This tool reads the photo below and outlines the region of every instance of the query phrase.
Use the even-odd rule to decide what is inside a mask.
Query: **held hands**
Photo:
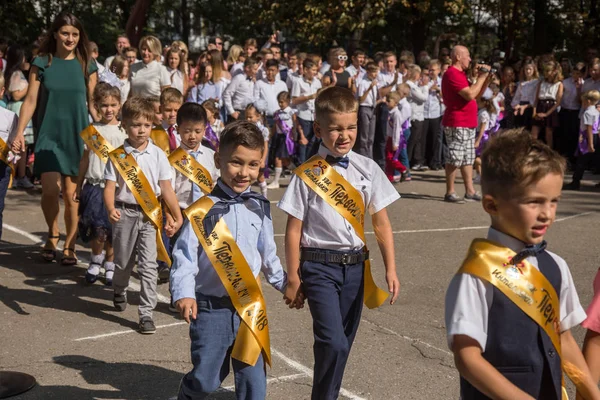
[[[11,146],[11,150],[16,154],[20,154],[21,152],[25,150],[24,135],[22,132],[18,134],[17,135],[12,142]]]
[[[284,299],[286,304],[289,308],[293,308],[300,309],[304,307],[305,296],[302,289],[301,282],[298,280],[294,280],[292,281],[288,281],[283,299]]]
[[[72,197],[73,202],[78,203],[80,199],[81,187],[80,185],[77,185],[76,189],[73,194],[73,199]]]
[[[395,271],[391,272],[387,272],[386,275],[386,283],[387,281],[389,291],[392,296],[390,301],[390,305],[393,305],[397,299],[399,292],[400,288],[400,284],[399,280]]]
[[[120,211],[115,208],[113,208],[113,209],[109,211],[108,216],[111,223],[113,224],[119,221],[121,216],[121,215]]]
[[[175,304],[181,316],[188,324],[191,323],[191,320],[195,320],[197,317],[197,303],[195,299],[189,298],[183,298],[178,300]]]
[[[179,220],[175,220],[171,215],[167,214],[166,219],[165,230],[167,237],[172,238],[175,234],[180,228],[183,222]]]

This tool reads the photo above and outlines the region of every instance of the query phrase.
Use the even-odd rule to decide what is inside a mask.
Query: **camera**
[[[497,71],[497,69],[493,68],[489,69],[485,67],[480,67],[479,66],[478,71],[485,73],[496,73]],[[484,61],[480,61],[476,64],[481,65],[483,65],[488,64]]]

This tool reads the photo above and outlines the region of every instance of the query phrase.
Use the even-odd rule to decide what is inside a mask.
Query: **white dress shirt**
[[[442,105],[441,94],[437,91],[429,89],[428,98],[424,105],[424,119],[434,119],[439,118],[443,115]],[[438,88],[441,88],[441,76],[439,76],[436,81]]]
[[[350,64],[346,69],[346,70],[350,75],[351,77],[355,77],[357,73],[358,70],[357,69],[353,64]],[[359,66],[359,71],[360,71],[358,75],[357,81],[359,81],[365,76],[366,72],[366,70],[361,66]]]
[[[247,105],[252,104],[255,100],[254,96],[255,80],[248,78],[246,74],[240,74],[232,78],[231,82],[223,92],[223,101],[229,115],[233,114],[237,111],[243,111]]]
[[[406,125],[408,127],[407,129],[411,127],[410,120],[411,120],[412,112],[412,107],[410,103],[408,101],[406,97],[400,100],[397,107],[400,112],[401,116],[402,125]]]
[[[0,138],[7,144],[12,141],[16,137],[17,133],[18,123],[18,116],[13,112],[7,109],[0,107]]]
[[[172,184],[181,209],[185,209],[191,205],[197,199],[193,199],[192,181],[173,167],[173,175]],[[214,156],[215,152],[207,147],[200,145],[198,151],[195,152],[188,148],[182,143],[180,147],[184,149],[187,153],[192,155],[209,173],[213,183],[215,183],[220,175],[220,171],[216,167],[214,161]],[[201,191],[200,191],[201,197],[205,194]]]
[[[140,151],[132,147],[126,139],[124,143],[124,149],[127,154],[131,154],[136,161],[140,169],[144,174],[148,181],[153,191],[157,197],[161,195],[161,190],[159,182],[172,179],[172,169],[166,155],[160,148],[153,144],[152,140],[148,139],[149,143],[144,151]],[[104,174],[104,179],[117,182],[118,186],[116,192],[115,200],[129,204],[138,204],[132,193],[122,177],[117,171],[112,161],[109,158]]]
[[[527,81],[519,82],[518,86],[512,101],[511,104],[513,108],[520,104],[521,102],[525,102],[531,105],[535,104],[534,103],[537,92],[537,88],[539,83],[539,79],[534,79]]]
[[[130,70],[131,94],[144,97],[156,96],[160,96],[162,87],[171,85],[171,78],[165,66],[157,61],[152,61],[147,64],[141,62],[131,65]]]
[[[389,72],[386,70],[381,70],[378,75],[377,78],[383,88],[384,87],[388,86],[394,81],[395,73],[396,72]],[[403,75],[400,73],[398,73],[398,77],[397,84],[392,87],[391,91],[396,91],[397,89],[397,85],[403,81]]]
[[[370,89],[370,93],[366,97],[364,101],[360,103],[360,106],[371,107],[376,107],[378,96],[379,98],[378,92],[382,85],[379,81],[376,81],[376,84],[371,88],[372,81],[365,76],[357,82],[357,96],[359,100],[363,96],[366,91]]]
[[[297,97],[302,97],[311,95],[317,92],[322,86],[320,81],[315,76],[310,83],[303,77],[300,78],[296,79],[295,78],[291,94],[292,98]],[[316,100],[313,99],[297,105],[296,107],[298,111],[298,117],[307,121],[314,121],[315,101]]]
[[[407,98],[408,102],[410,103],[412,108],[412,112],[411,121],[424,121],[425,118],[424,113],[424,109],[425,103],[428,99],[429,95],[429,89],[433,86],[433,82],[423,86],[420,86],[415,82],[409,80],[406,82],[410,88],[410,92]]]
[[[477,341],[484,352],[486,348],[489,314],[493,299],[493,285],[488,282],[469,274],[459,274],[454,276],[450,283],[446,296],[445,305],[445,318],[448,346],[452,349],[454,335],[466,335]],[[548,252],[557,263],[561,273],[560,304],[560,324],[561,332],[567,331],[585,320],[586,314],[580,303],[570,271],[565,261],[554,253]],[[525,248],[525,244],[517,239],[494,229],[490,228],[488,232],[488,239],[505,246],[518,253]],[[526,260],[535,268],[539,270],[537,258],[529,256]]]
[[[301,246],[324,249],[345,251],[362,249],[365,244],[358,236],[349,222],[344,218],[331,206],[304,183],[298,176],[294,174],[287,189],[277,206],[288,214],[302,221],[302,229]],[[377,213],[401,197],[389,181],[381,168],[372,160],[350,150],[346,156],[350,158],[347,170],[335,164],[333,168],[361,193],[366,209],[370,215]],[[331,152],[322,144],[317,153],[324,158]]]
[[[279,80],[275,80],[274,82],[270,82],[265,79],[256,82],[254,90],[254,97],[255,101],[264,100],[267,104],[266,115],[270,117],[274,115],[279,109],[277,98],[278,94],[282,92],[288,92],[287,85],[283,81]]]
[[[571,76],[563,81],[563,95],[561,103],[561,108],[569,110],[580,110],[581,104],[579,98],[579,94],[574,80]]]

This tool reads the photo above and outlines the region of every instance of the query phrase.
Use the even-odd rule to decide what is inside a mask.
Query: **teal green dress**
[[[46,172],[57,172],[65,176],[78,176],[79,163],[83,153],[83,142],[79,133],[89,125],[90,121],[88,115],[86,82],[80,62],[76,59],[66,60],[55,57],[52,58],[52,64],[48,67],[48,56],[34,58],[32,65],[38,67],[38,78],[40,85],[34,123],[36,131],[34,173],[37,177]],[[90,61],[88,70],[90,75],[97,72],[97,66],[94,61]]]

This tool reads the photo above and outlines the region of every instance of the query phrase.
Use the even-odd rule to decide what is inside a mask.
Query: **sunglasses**
[[[341,61],[346,61],[348,58],[348,56],[346,55],[338,55],[337,59]]]

